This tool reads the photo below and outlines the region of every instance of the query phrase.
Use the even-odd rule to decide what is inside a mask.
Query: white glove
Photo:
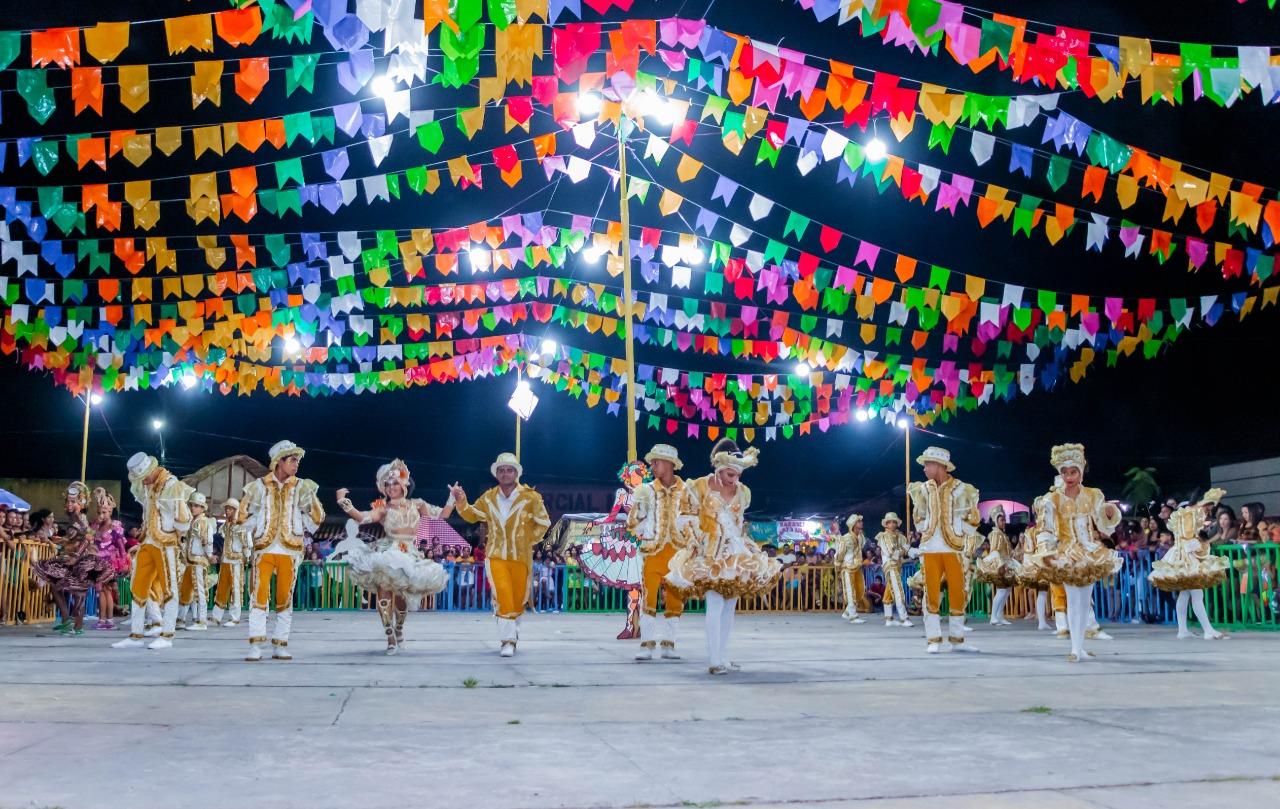
[[[913,559],[917,558],[921,556],[921,550],[917,547],[910,547],[907,552],[908,557]]]

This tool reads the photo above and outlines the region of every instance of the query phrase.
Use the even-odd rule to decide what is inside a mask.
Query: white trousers
[[[908,617],[906,607],[907,601],[904,594],[901,577],[898,572],[886,573],[887,586],[891,587],[894,601],[892,605],[886,603],[884,610],[886,620],[891,619],[895,606],[899,621],[906,621]]]
[[[706,608],[706,632],[709,667],[724,667],[729,665],[728,649],[736,608],[737,598],[726,599],[715,591],[708,591],[705,598]]]
[[[996,591],[993,603],[991,615],[991,622],[996,623],[1004,621],[1004,609],[1010,594],[1010,589],[1006,588],[1001,588]]]
[[[208,600],[206,568],[199,565],[191,565],[193,586],[193,597],[192,602],[180,605],[179,616],[182,620],[202,624],[206,623],[208,610]]]
[[[1180,591],[1176,603],[1176,612],[1179,635],[1189,634],[1188,623],[1188,603],[1189,601],[1205,636],[1212,636],[1216,631],[1210,623],[1204,600],[1204,593],[1202,589]]]
[[[1067,621],[1071,644],[1071,653],[1077,656],[1078,660],[1085,660],[1084,644],[1089,622],[1093,615],[1092,604],[1093,585],[1083,586],[1065,585],[1067,600]]]

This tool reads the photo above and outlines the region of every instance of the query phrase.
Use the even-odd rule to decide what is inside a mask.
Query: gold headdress
[[[392,483],[399,483],[403,488],[406,497],[409,493],[412,483],[408,468],[402,460],[394,459],[393,461],[380,467],[377,473],[376,484],[380,493],[387,497],[387,486]]]
[[[1060,470],[1066,467],[1074,466],[1083,472],[1086,465],[1084,446],[1080,444],[1064,444],[1051,447],[1051,464],[1054,469]]]
[[[720,451],[715,453],[712,458],[712,465],[715,471],[727,468],[733,468],[740,472],[757,465],[758,449],[750,446],[745,452],[732,451]]]

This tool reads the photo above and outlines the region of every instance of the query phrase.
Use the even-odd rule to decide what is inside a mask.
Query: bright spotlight
[[[807,363],[801,362],[796,367],[796,374],[803,376],[808,375],[811,371],[810,367]]]
[[[99,394],[95,393],[90,395],[90,401],[92,405],[100,405],[103,401],[103,396]]]
[[[285,339],[284,344],[284,350],[287,355],[299,354],[302,348],[301,344],[296,337],[290,336]]]
[[[904,417],[899,417],[896,422],[896,426],[900,429],[905,430],[909,427],[909,420]]]
[[[548,338],[542,341],[541,346],[541,353],[545,355],[555,354],[558,346],[555,340]]]
[[[194,387],[198,384],[198,378],[193,372],[186,372],[181,378],[181,383],[185,389],[190,389]]]
[[[385,75],[380,75],[373,79],[370,86],[373,93],[380,97],[385,99],[392,95],[396,90],[396,86],[392,79]]]
[[[490,261],[490,255],[488,250],[481,248],[471,248],[468,252],[469,259],[473,268],[482,269],[488,269]]]
[[[598,94],[591,92],[581,93],[578,97],[578,112],[580,117],[598,115],[602,107],[602,99]]]
[[[163,420],[156,418],[152,418],[151,425],[154,431],[159,431],[163,429],[165,425]]]
[[[855,413],[855,419],[860,422],[864,422],[868,420],[868,412],[864,409],[858,409]]]
[[[602,251],[592,246],[585,249],[582,254],[584,261],[588,264],[593,265],[599,262],[603,251]]]
[[[528,381],[521,379],[518,383],[508,403],[508,407],[512,410],[523,420],[527,421],[538,404],[539,397],[534,394]]]
[[[878,138],[873,138],[864,148],[864,152],[866,159],[872,162],[878,162],[884,159],[887,155],[887,148],[885,143]]]

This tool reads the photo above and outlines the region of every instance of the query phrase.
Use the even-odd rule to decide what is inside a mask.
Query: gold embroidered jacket
[[[278,539],[285,548],[293,553],[301,553],[304,549],[306,532],[314,533],[325,518],[325,513],[317,495],[318,485],[311,480],[291,477],[282,483],[271,473],[246,485],[241,500],[242,521],[250,536],[255,551],[262,551],[269,547]]]
[[[187,502],[195,490],[181,481],[166,470],[161,469],[155,482],[150,487],[137,480],[131,484],[131,493],[142,506],[143,520],[143,544],[152,544],[163,548],[179,546],[182,537],[189,528],[193,518]]]
[[[962,554],[980,522],[978,505],[979,494],[977,488],[954,477],[950,477],[940,485],[931,480],[910,483],[908,488],[916,526],[925,542],[940,528],[946,546]]]
[[[685,482],[677,475],[671,487],[664,486],[657,480],[645,483],[636,489],[627,521],[627,529],[641,541],[640,551],[649,554],[657,553],[669,546],[682,547],[684,543],[678,528],[678,520],[681,501],[684,495]]]
[[[497,486],[489,489],[474,502],[457,504],[457,513],[466,521],[472,523],[485,522],[488,526],[486,553],[488,558],[516,561],[531,564],[533,547],[543,540],[551,523],[541,495],[532,488],[522,484],[517,484],[515,499],[505,517],[499,504],[501,492]]]

